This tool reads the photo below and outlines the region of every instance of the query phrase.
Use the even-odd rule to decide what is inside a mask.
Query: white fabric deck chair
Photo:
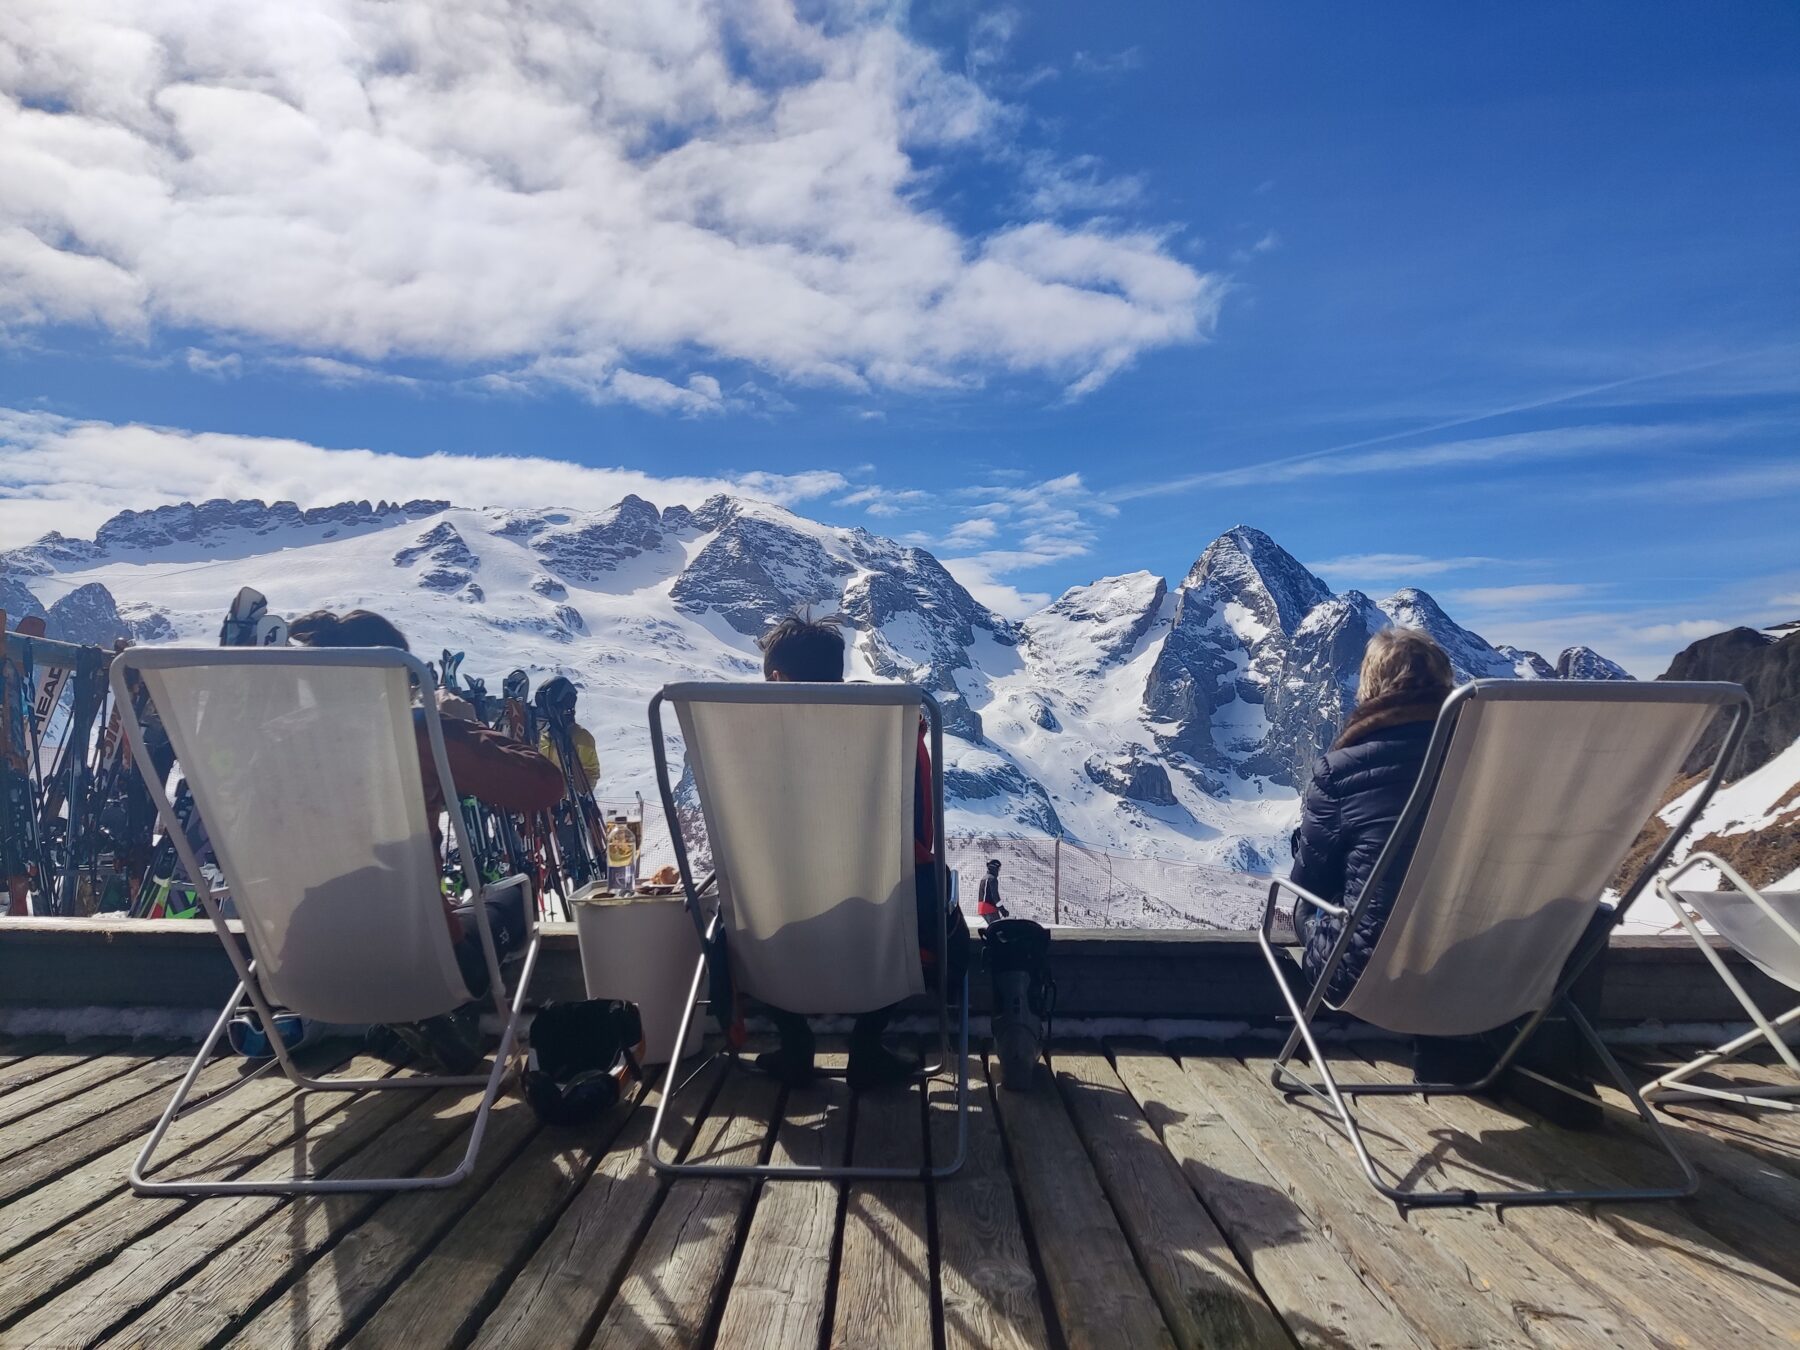
[[[294,1065],[279,1034],[269,1038],[282,1070],[303,1091],[349,1091],[485,1087],[464,1158],[453,1171],[430,1177],[247,1181],[149,1180],[151,1158],[236,1011],[246,999],[264,1027],[273,1029],[276,1006],[331,1024],[411,1022],[449,1012],[472,998],[457,964],[442,910],[439,862],[429,834],[408,677],[431,687],[425,665],[397,649],[132,649],[115,658],[110,679],[119,708],[131,708],[125,670],[140,674],[205,823],[224,885],[209,889],[133,716],[124,718],[126,734],[158,813],[241,981],[130,1171],[137,1194],[202,1196],[428,1189],[457,1185],[474,1167],[493,1103],[510,1067],[519,1020],[539,949],[530,881],[517,875],[485,887],[480,902],[511,888],[521,889],[528,934],[515,992],[509,998],[482,902],[470,914],[485,949],[493,1007],[505,1025],[491,1071],[483,1076],[400,1075],[375,1079],[313,1078]],[[464,858],[472,858],[435,706],[426,699],[423,714],[455,841]],[[229,893],[241,918],[248,959],[221,914],[219,900]]]
[[[1732,712],[1730,728],[1695,801],[1621,896],[1615,926],[1711,798],[1742,733],[1751,705],[1740,686],[1716,683],[1480,680],[1456,689],[1440,712],[1417,784],[1357,903],[1348,908],[1327,902],[1284,879],[1271,885],[1259,941],[1296,1024],[1271,1074],[1285,1094],[1310,1093],[1337,1112],[1368,1179],[1381,1193],[1406,1206],[1672,1199],[1693,1192],[1698,1178],[1566,993],[1602,944],[1575,951],[1606,889],[1684,761],[1720,710]],[[1441,1191],[1392,1187],[1377,1174],[1347,1099],[1359,1094],[1474,1094],[1495,1083],[1547,1013],[1560,1006],[1682,1171],[1681,1185],[1654,1189]],[[1524,1017],[1523,1026],[1488,1075],[1469,1084],[1338,1083],[1322,1052],[1313,1022],[1363,909],[1404,851],[1407,838],[1418,839],[1380,938],[1349,996],[1336,1009],[1395,1034],[1455,1036],[1490,1031]],[[1291,988],[1270,936],[1283,890],[1343,919],[1343,929],[1316,983],[1302,994]],[[1288,1065],[1302,1041],[1320,1081],[1301,1079]]]
[[[1733,867],[1713,853],[1703,852],[1691,856],[1669,875],[1656,880],[1656,889],[1748,1014],[1754,1028],[1680,1066],[1643,1087],[1642,1094],[1649,1101],[1709,1098],[1788,1111],[1800,1110],[1792,1099],[1800,1096],[1800,1060],[1781,1032],[1800,1019],[1800,1004],[1773,1019],[1766,1017],[1689,914],[1694,910],[1722,938],[1771,979],[1800,992],[1800,892],[1763,891],[1751,886]],[[1793,1076],[1793,1082],[1741,1086],[1730,1090],[1693,1083],[1690,1079],[1742,1053],[1762,1040],[1772,1048]],[[1682,876],[1703,865],[1714,867],[1733,889],[1710,891],[1675,890]]]
[[[725,960],[734,990],[800,1015],[870,1012],[926,991],[920,963],[914,849],[914,805],[919,717],[928,714],[933,775],[929,786],[938,845],[934,868],[941,924],[949,891],[942,846],[943,797],[941,717],[935,699],[909,684],[732,683],[671,684],[651,699],[649,721],[659,786],[690,912],[701,935],[702,950],[675,1044],[684,1044],[708,974],[708,961]],[[962,1165],[966,1141],[968,1008],[966,973],[960,993],[961,1054],[957,1056],[958,1142],[953,1158],[913,1167],[724,1165],[670,1162],[660,1156],[659,1141],[677,1067],[673,1060],[645,1151],[655,1169],[671,1174],[807,1178],[919,1178],[948,1176]],[[677,715],[712,854],[714,874],[699,885],[694,879],[669,772],[661,712],[666,703]],[[950,989],[937,989],[940,1061],[921,1070],[926,1076],[949,1064]]]

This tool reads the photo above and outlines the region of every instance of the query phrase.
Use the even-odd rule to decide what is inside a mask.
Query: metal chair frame
[[[129,1171],[130,1187],[138,1195],[200,1197],[255,1194],[283,1195],[408,1191],[450,1188],[467,1179],[473,1171],[493,1105],[513,1065],[517,1033],[539,954],[540,940],[530,880],[521,873],[484,886],[473,914],[488,969],[492,1004],[504,1026],[491,1071],[485,1075],[400,1075],[384,1078],[314,1077],[297,1066],[276,1027],[273,1009],[258,980],[254,960],[247,956],[219,907],[230,886],[205,887],[201,865],[162,783],[153,771],[138,718],[127,715],[121,722],[165,832],[173,843],[240,980]],[[429,1177],[335,1179],[306,1177],[248,1181],[153,1180],[148,1177],[155,1151],[182,1111],[193,1086],[231,1020],[247,1000],[267,1031],[274,1055],[287,1079],[303,1092],[347,1092],[484,1088],[463,1158],[452,1171]],[[329,667],[401,667],[431,688],[429,672],[420,660],[397,649],[133,649],[114,658],[111,679],[117,707],[132,707],[124,676],[125,669],[166,669],[204,665],[296,664]],[[514,888],[521,889],[528,940],[522,954],[516,988],[508,995],[484,902]],[[473,857],[434,702],[428,699],[422,704],[434,765],[445,794],[451,828],[462,857]]]
[[[1439,787],[1454,731],[1462,713],[1475,699],[1609,701],[1627,689],[1643,702],[1708,700],[1733,711],[1733,718],[1698,795],[1621,897],[1611,927],[1615,927],[1692,826],[1718,788],[1725,767],[1741,741],[1751,706],[1741,686],[1674,682],[1626,686],[1610,682],[1476,680],[1455,690],[1440,711],[1418,780],[1355,905],[1329,903],[1284,878],[1272,881],[1257,937],[1295,1025],[1271,1068],[1270,1082],[1289,1099],[1306,1093],[1329,1107],[1344,1128],[1365,1176],[1378,1192],[1405,1208],[1669,1200],[1692,1195],[1700,1183],[1696,1172],[1584,1016],[1568,998],[1569,990],[1606,943],[1599,940],[1571,953],[1554,990],[1541,1009],[1529,1016],[1490,1070],[1475,1082],[1458,1084],[1338,1083],[1313,1023],[1321,1008],[1338,1011],[1325,997],[1332,975],[1347,953],[1355,927],[1403,850],[1403,842],[1421,825]],[[1348,1099],[1358,1096],[1474,1096],[1488,1091],[1501,1079],[1544,1018],[1555,1009],[1564,1011],[1681,1175],[1678,1185],[1640,1188],[1450,1190],[1394,1186],[1379,1175]],[[1280,895],[1285,891],[1344,921],[1337,939],[1314,985],[1299,996],[1290,985],[1272,938]],[[1303,1078],[1289,1066],[1303,1044],[1319,1081]],[[1542,1083],[1568,1091],[1541,1075],[1530,1075]]]
[[[731,1176],[761,1179],[866,1180],[929,1180],[945,1178],[960,1170],[966,1158],[969,1113],[968,1080],[969,1006],[967,973],[962,979],[957,1060],[957,1138],[953,1156],[943,1163],[921,1163],[918,1167],[837,1165],[715,1164],[676,1161],[662,1157],[661,1140],[679,1065],[679,1047],[685,1046],[695,1011],[711,1002],[701,997],[721,915],[716,904],[708,911],[705,897],[717,878],[711,873],[696,885],[671,783],[661,713],[664,702],[695,686],[672,685],[658,692],[649,703],[649,720],[655,769],[688,911],[700,938],[701,952],[684,1006],[682,1019],[644,1152],[654,1171],[671,1176]],[[803,683],[742,683],[705,687],[709,697],[747,703],[800,704],[819,701],[822,690],[829,690],[831,703],[895,703],[916,696],[928,719],[936,845],[932,866],[936,879],[940,932],[939,953],[947,952],[949,902],[955,884],[944,860],[943,738],[941,709],[929,692],[912,686],[847,684],[823,686]],[[919,1068],[912,1081],[923,1084],[943,1072],[949,1063],[951,1006],[949,981],[940,976],[936,998],[938,1061]],[[735,1046],[722,1050],[733,1069],[742,1067]]]

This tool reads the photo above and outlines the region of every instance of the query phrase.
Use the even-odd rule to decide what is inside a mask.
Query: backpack
[[[524,1096],[541,1122],[547,1125],[574,1126],[594,1122],[621,1100],[629,1084],[644,1081],[640,1062],[646,1048],[638,1006],[622,1000],[584,1000],[546,1004],[535,1016],[530,1031],[529,1067],[523,1081]]]
[[[1029,1086],[1037,1060],[1048,1042],[1056,998],[1056,986],[1049,965],[1050,930],[1029,919],[1005,919],[990,922],[983,933],[983,955],[992,986],[993,1008],[992,1027],[1001,1086],[1020,1090]]]

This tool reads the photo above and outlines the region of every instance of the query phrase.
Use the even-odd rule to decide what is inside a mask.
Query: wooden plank
[[[1235,1257],[1215,1223],[1185,1183],[1185,1179],[1098,1046],[1058,1050],[1054,1063],[1058,1084],[1102,1186],[1178,1344],[1187,1348],[1213,1345],[1286,1346],[1293,1344],[1282,1324]]]
[[[1800,1290],[1774,1279],[1711,1239],[1672,1202],[1599,1207],[1523,1206],[1507,1211],[1505,1224],[1545,1257],[1608,1300],[1659,1343],[1672,1345],[1745,1344],[1782,1339],[1790,1328],[1800,1327]],[[1479,1099],[1439,1096],[1423,1102],[1368,1099],[1367,1119],[1406,1147],[1433,1155],[1447,1184],[1583,1187],[1631,1185],[1634,1178],[1571,1162],[1564,1131],[1532,1119],[1524,1119]],[[1370,1076],[1385,1081],[1408,1081],[1411,1072],[1388,1060],[1373,1060]]]
[[[714,1343],[723,1350],[783,1350],[791,1346],[817,1346],[822,1339],[842,1186],[813,1180],[777,1180],[763,1183]],[[840,1080],[821,1078],[810,1088],[788,1092],[769,1161],[777,1166],[843,1164],[846,1158],[850,1095]],[[842,1068],[844,1054],[818,1056],[822,1068]]]
[[[128,1172],[142,1146],[148,1129],[134,1129],[108,1151],[94,1154],[83,1149],[117,1130],[116,1116],[127,1115],[127,1124],[136,1120],[122,1112],[112,1113],[44,1146],[0,1171],[0,1256],[6,1255],[126,1189]],[[173,1122],[159,1150],[159,1161],[177,1162],[182,1155],[294,1090],[284,1077],[265,1074],[246,1083],[242,1077],[242,1061],[225,1058],[208,1065],[196,1080],[192,1109]],[[225,1102],[210,1106],[202,1104],[229,1089]],[[62,1161],[54,1157],[59,1153],[73,1155]]]
[[[130,1044],[126,1037],[92,1038],[69,1044],[65,1049],[51,1050],[22,1058],[0,1069],[0,1094],[9,1094],[20,1087],[32,1084],[88,1062],[98,1056],[117,1054]]]
[[[1503,1224],[1492,1206],[1416,1209],[1400,1215],[1370,1189],[1369,1202],[1394,1218],[1394,1230],[1416,1238],[1455,1267],[1464,1285],[1493,1299],[1518,1330],[1540,1345],[1649,1346],[1650,1338],[1637,1323],[1565,1270],[1543,1261],[1539,1252],[1519,1236],[1510,1220]],[[1377,1166],[1389,1179],[1428,1188],[1449,1179],[1442,1175],[1442,1158],[1429,1145],[1419,1151],[1374,1122],[1416,1108],[1414,1101],[1384,1102],[1389,1115],[1377,1117],[1362,1109],[1363,1135]],[[1290,1113],[1313,1122],[1322,1143],[1329,1144],[1349,1168],[1354,1158],[1336,1123],[1336,1114],[1309,1098],[1292,1102]],[[1270,1061],[1252,1058],[1245,1063],[1260,1082],[1267,1082]],[[1352,1065],[1350,1077],[1367,1078]]]
[[[970,1107],[965,1162],[961,1171],[935,1184],[942,1316],[946,1350],[980,1350],[984,1347],[1040,1347],[1050,1344],[1036,1277],[1031,1264],[983,1063],[977,1055],[968,1057]],[[955,1154],[957,1085],[951,1079],[934,1079],[928,1094],[928,1126],[934,1165],[941,1165]]]
[[[105,1343],[109,1346],[156,1350],[160,1347],[212,1344],[249,1319],[231,1343],[245,1345],[331,1345],[372,1308],[401,1273],[477,1197],[537,1127],[527,1106],[507,1095],[494,1108],[473,1175],[457,1188],[395,1194],[351,1193],[304,1198],[286,1202]],[[428,1094],[401,1124],[367,1145],[330,1175],[347,1178],[441,1173],[452,1169],[464,1154],[481,1091],[446,1090]]]
[[[285,1203],[281,1197],[255,1195],[204,1200],[186,1206],[170,1221],[114,1253],[105,1264],[6,1330],[6,1338],[19,1344],[54,1348],[85,1346],[100,1340]],[[306,1164],[316,1172],[329,1172],[405,1118],[425,1094],[393,1091],[363,1094],[344,1105],[335,1094],[303,1094],[294,1106],[311,1125],[302,1146],[269,1157],[250,1170],[249,1176],[272,1179],[290,1176],[296,1164],[293,1151],[304,1152]]]
[[[97,1206],[80,1215],[80,1221],[64,1225],[8,1256],[0,1265],[0,1325],[111,1259],[115,1253],[153,1232],[188,1208],[191,1202],[179,1199],[139,1197],[121,1188]],[[351,1103],[350,1096],[317,1096],[307,1103],[298,1098],[281,1100],[190,1153],[176,1175],[205,1174],[227,1176],[242,1173],[275,1151],[288,1148],[302,1131],[317,1131]],[[32,1196],[13,1204],[22,1206],[37,1197]]]
[[[910,1179],[852,1183],[848,1190],[838,1266],[835,1309],[829,1344],[841,1350],[857,1347],[930,1347],[933,1342],[933,1292],[926,1184]],[[856,1105],[851,1161],[854,1165],[919,1167],[926,1161],[922,1095],[917,1085],[859,1094]]]
[[[543,1128],[449,1231],[429,1246],[428,1255],[380,1304],[348,1344],[374,1348],[404,1344],[428,1346],[462,1344],[532,1253],[633,1113],[633,1101],[619,1104],[604,1119],[578,1129]]]
[[[167,1106],[176,1082],[191,1063],[178,1057],[158,1061],[144,1070],[148,1085],[138,1075],[114,1080],[44,1113],[56,1121],[58,1128],[25,1153],[15,1156],[0,1167],[0,1205],[9,1208],[19,1197],[76,1168],[96,1167],[95,1156],[133,1142],[132,1157]],[[204,1067],[189,1098],[197,1114],[206,1099],[243,1081],[244,1060],[225,1055]],[[127,1176],[128,1162],[112,1178],[122,1184]]]
[[[669,1187],[617,1293],[602,1318],[591,1343],[595,1350],[623,1347],[656,1346],[682,1350],[698,1342],[713,1310],[723,1302],[727,1272],[755,1194],[755,1183],[747,1178],[677,1178]],[[742,1068],[729,1074],[698,1133],[688,1161],[743,1164],[757,1161],[778,1120],[779,1088],[772,1078]]]
[[[1162,1046],[1137,1042],[1108,1042],[1118,1074],[1199,1197],[1222,1228],[1241,1259],[1301,1345],[1326,1350],[1423,1347],[1425,1343],[1376,1289],[1366,1284],[1329,1239],[1308,1220],[1254,1150],[1232,1128],[1213,1103]]]
[[[1680,1116],[1659,1112],[1677,1147],[1702,1174],[1698,1193],[1682,1202],[1684,1212],[1701,1227],[1788,1281],[1800,1283],[1800,1196],[1800,1180],[1749,1140],[1688,1114]],[[1669,1177],[1675,1171],[1622,1093],[1604,1084],[1598,1090],[1609,1106],[1608,1121],[1617,1127],[1604,1134],[1567,1134],[1566,1145],[1588,1165],[1621,1170],[1634,1177]]]
[[[651,1093],[548,1235],[513,1281],[497,1308],[486,1318],[474,1342],[476,1350],[568,1350],[584,1346],[617,1286],[667,1187],[642,1153],[657,1100]],[[716,1061],[700,1069],[670,1103],[662,1139],[666,1156],[680,1156],[694,1137],[696,1123],[721,1076],[722,1062]]]
[[[1418,1211],[1403,1217],[1370,1186],[1340,1133],[1301,1100],[1286,1102],[1268,1083],[1267,1063],[1241,1065],[1231,1059],[1183,1057],[1183,1066],[1250,1148],[1258,1153],[1293,1201],[1365,1279],[1374,1283],[1393,1306],[1435,1347],[1526,1343],[1535,1321],[1556,1317],[1556,1334],[1566,1344],[1595,1344],[1605,1338],[1577,1318],[1559,1318],[1561,1295],[1535,1307],[1520,1307],[1490,1290],[1485,1275],[1443,1245],[1443,1234],[1420,1223]]]
[[[1041,1065],[1030,1090],[995,1092],[998,1113],[1064,1342],[1072,1350],[1128,1345],[1173,1347],[1174,1341],[1048,1074]]]
[[[0,1101],[0,1159],[15,1155],[43,1137],[36,1124],[46,1109],[80,1095],[98,1086],[133,1073],[169,1054],[167,1049],[159,1048],[153,1052],[97,1055],[21,1084]]]
[[[5,1070],[22,1061],[59,1052],[67,1043],[64,1038],[48,1035],[31,1035],[16,1037],[7,1037],[0,1041],[0,1070]]]

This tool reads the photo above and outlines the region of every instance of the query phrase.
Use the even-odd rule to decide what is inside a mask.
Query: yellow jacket
[[[587,780],[586,786],[591,790],[597,789],[600,779],[600,765],[594,738],[588,730],[578,724],[574,724],[571,731],[580,767],[585,773]],[[541,730],[538,750],[561,769],[562,765],[547,728]],[[582,785],[578,780],[575,786],[579,789]]]

